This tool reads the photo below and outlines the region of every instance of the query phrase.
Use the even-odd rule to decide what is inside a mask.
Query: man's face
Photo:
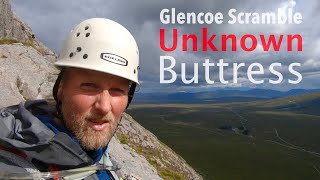
[[[86,150],[96,150],[107,145],[116,129],[121,117],[121,113],[125,110],[128,101],[129,81],[123,78],[95,71],[73,68],[69,68],[65,73],[62,81],[59,87],[58,98],[62,103],[61,109],[64,117],[64,122],[67,127],[75,136]]]

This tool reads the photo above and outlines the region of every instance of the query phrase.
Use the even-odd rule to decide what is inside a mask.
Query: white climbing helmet
[[[114,21],[102,18],[92,18],[82,22],[73,29],[69,34],[59,55],[58,60],[54,63],[58,67],[74,67],[98,71],[103,72],[122,77],[139,84],[138,78],[139,64],[139,53],[137,44],[134,38],[126,28]]]

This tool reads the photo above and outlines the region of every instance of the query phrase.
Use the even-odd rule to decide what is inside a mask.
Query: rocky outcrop
[[[108,150],[111,157],[116,163],[120,168],[119,172],[120,177],[124,177],[126,179],[133,179],[142,180],[147,179],[158,180],[162,179],[158,174],[157,170],[155,167],[151,166],[147,160],[144,156],[139,154],[132,148],[129,145],[125,144],[121,144],[118,138],[116,136],[110,141]]]
[[[52,63],[45,60],[44,56],[32,47],[21,44],[4,44],[0,46],[0,82],[1,86],[0,90],[1,98],[0,103],[0,107],[16,104],[23,100],[32,99],[49,98],[52,96],[51,89],[56,78],[58,73],[58,70],[54,68]]]
[[[10,1],[8,0],[1,0],[0,3],[0,44],[4,44],[1,40],[5,42],[19,42],[24,44],[25,45],[31,46],[33,47],[43,55],[44,55],[46,59],[52,62],[53,62],[56,57],[54,53],[48,48],[41,43],[41,42],[37,40],[36,35],[34,34],[29,26],[18,18],[17,16],[11,9]]]
[[[116,137],[126,148],[130,147],[130,152],[133,148],[136,153],[141,155],[151,164],[157,169],[158,173],[162,178],[167,179],[188,179],[199,180],[203,178],[193,170],[186,162],[183,158],[178,155],[171,149],[167,146],[158,140],[156,136],[147,130],[139,124],[128,114],[124,113],[122,119],[118,128]],[[114,146],[110,145],[111,152],[118,152],[114,148]],[[135,171],[129,171],[126,171],[135,174]],[[145,177],[140,179],[146,179]],[[139,166],[141,164],[136,164]]]
[[[13,30],[12,24],[13,18],[13,14],[11,10],[11,7],[8,1],[9,0],[1,0],[0,3],[0,28],[1,26],[0,33],[0,37],[8,37],[12,34]]]
[[[30,28],[15,15],[11,10],[10,4],[8,0],[0,0],[0,81],[1,85],[0,92],[0,107],[10,106],[29,99],[48,99],[52,100],[52,87],[59,71],[54,67],[53,63],[57,56],[49,49],[36,39]],[[121,123],[116,134],[109,144],[109,151],[112,158],[121,168],[119,172],[124,179],[148,180],[167,179],[202,179],[183,159],[168,147],[162,143],[150,132],[142,127],[127,114],[124,113]]]

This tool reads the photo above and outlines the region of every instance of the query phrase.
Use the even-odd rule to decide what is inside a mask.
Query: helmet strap
[[[128,97],[128,103],[126,109],[130,106],[129,105],[131,102],[132,101],[136,86],[136,83],[132,82],[129,90]]]
[[[59,86],[61,81],[63,77],[64,71],[65,73],[65,68],[63,68],[60,72],[57,78],[53,87],[53,95],[54,99],[58,104],[58,96],[57,98]]]
[[[60,72],[56,81],[55,82],[55,83],[53,87],[53,95],[55,102],[56,100],[56,106],[55,104],[56,110],[55,117],[57,117],[64,125],[64,121],[62,112],[61,107],[62,103],[59,99],[58,101],[58,91],[60,83],[63,77],[63,75],[65,72],[65,68],[63,68]]]

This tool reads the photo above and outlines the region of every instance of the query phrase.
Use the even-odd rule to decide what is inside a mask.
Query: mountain
[[[59,72],[53,64],[57,56],[40,42],[33,33],[31,29],[12,12],[9,0],[0,0],[0,81],[1,85],[0,92],[0,107],[10,106],[29,99],[47,99],[52,101],[52,87]],[[112,158],[121,168],[118,173],[125,179],[203,179],[200,175],[187,164],[185,160],[160,141],[150,132],[141,126],[129,115],[124,113],[118,130],[116,134],[109,144],[108,149]]]
[[[320,92],[309,92],[311,93],[302,94],[291,96],[280,98],[263,101],[260,101],[248,103],[248,107],[249,106],[257,108],[261,108],[265,109],[281,111],[293,111],[298,112],[303,114],[316,115],[320,116],[319,108],[320,110]]]
[[[134,102],[139,103],[159,104],[175,103],[179,104],[180,103],[190,104],[191,103],[214,103],[237,102],[243,102],[259,100],[264,100],[285,97],[298,95],[310,93],[315,92],[320,92],[320,89],[313,89],[309,90],[303,89],[293,89],[289,91],[285,92],[267,89],[256,89],[242,90],[232,89],[222,89],[210,91],[202,92],[187,92],[165,93],[137,93]]]

